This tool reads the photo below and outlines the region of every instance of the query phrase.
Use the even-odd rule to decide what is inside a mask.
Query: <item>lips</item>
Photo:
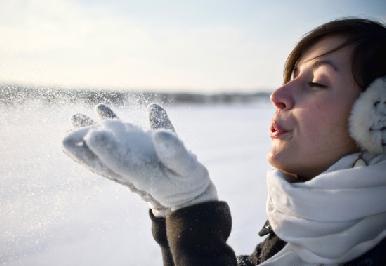
[[[290,132],[290,131],[284,128],[278,121],[274,120],[273,120],[271,125],[270,132],[270,137],[273,139],[278,139],[282,138]]]

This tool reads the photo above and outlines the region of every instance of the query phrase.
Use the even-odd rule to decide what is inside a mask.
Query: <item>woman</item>
[[[216,189],[209,177],[207,170],[177,137],[164,109],[154,103],[149,107],[151,130],[145,131],[131,124],[121,122],[109,108],[103,105],[96,107],[102,118],[111,118],[96,124],[89,118],[83,115],[74,115],[73,120],[74,124],[82,127],[67,136],[63,142],[66,153],[95,172],[129,187],[150,203],[154,238],[161,247],[164,265],[319,265],[324,264],[339,265],[386,265],[386,213],[386,79],[381,77],[386,76],[386,27],[376,22],[362,19],[341,19],[324,24],[307,34],[297,45],[287,59],[284,74],[284,84],[270,96],[276,110],[270,129],[272,148],[267,158],[274,169],[267,174],[268,193],[267,208],[268,220],[259,234],[267,237],[256,248],[252,255],[236,257],[233,250],[225,243],[231,231],[231,216],[227,203],[218,200]]]

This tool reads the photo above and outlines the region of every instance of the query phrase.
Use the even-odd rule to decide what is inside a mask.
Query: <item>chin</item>
[[[288,158],[284,158],[284,156],[280,156],[280,154],[272,152],[269,152],[267,156],[267,160],[270,164],[271,166],[280,171],[284,173],[288,177],[289,181],[294,182],[298,180],[298,176],[302,176],[302,174],[298,168],[300,167],[294,167],[299,164],[293,163],[291,164],[290,160]]]
[[[285,149],[283,152],[283,149],[278,149],[274,147],[273,147],[269,153],[267,155],[267,161],[275,168],[282,169],[283,167],[286,168],[286,166],[290,160],[287,159],[289,159],[288,157],[290,156],[286,156],[286,154]]]
[[[288,165],[288,160],[285,160],[284,156],[283,155],[282,157],[280,153],[275,153],[274,151],[270,151],[267,156],[267,160],[271,166],[279,170],[287,172],[289,168]]]

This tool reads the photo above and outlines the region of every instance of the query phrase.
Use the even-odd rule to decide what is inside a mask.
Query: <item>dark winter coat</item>
[[[223,202],[206,202],[181,209],[174,212],[166,218],[162,218],[154,217],[150,210],[150,216],[152,220],[152,232],[154,238],[161,248],[164,266],[248,266],[257,265],[261,263],[274,255],[283,248],[286,244],[283,240],[279,239],[271,229],[267,222],[259,234],[262,236],[266,236],[265,240],[257,245],[254,252],[248,256],[242,256],[236,257],[232,248],[226,244],[227,239],[231,231],[231,215],[227,203]],[[378,265],[386,266],[386,238],[374,248],[363,255],[343,265],[362,266]]]

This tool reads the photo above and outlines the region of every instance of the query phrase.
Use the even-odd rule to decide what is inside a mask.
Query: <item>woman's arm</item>
[[[218,266],[236,266],[237,262],[235,254],[231,247],[226,242],[231,231],[231,217],[228,205],[224,202],[216,201],[211,201],[194,205],[175,211],[166,217],[164,226],[161,218],[154,217],[151,213],[153,224],[153,237],[161,247],[164,264],[166,266]]]
[[[275,235],[267,221],[259,233],[261,237],[265,236],[266,238],[258,244],[252,254],[235,257],[233,250],[225,243],[230,233],[231,222],[231,218],[228,205],[224,202],[208,202],[199,204],[174,212],[165,219],[156,217],[150,212],[150,216],[152,220],[153,237],[160,246],[163,258],[164,266],[193,265],[223,265],[252,266],[260,264],[274,255],[284,247],[286,243]],[[173,246],[173,252],[176,256],[175,261],[179,263],[175,265],[173,261],[173,256],[170,247]]]

